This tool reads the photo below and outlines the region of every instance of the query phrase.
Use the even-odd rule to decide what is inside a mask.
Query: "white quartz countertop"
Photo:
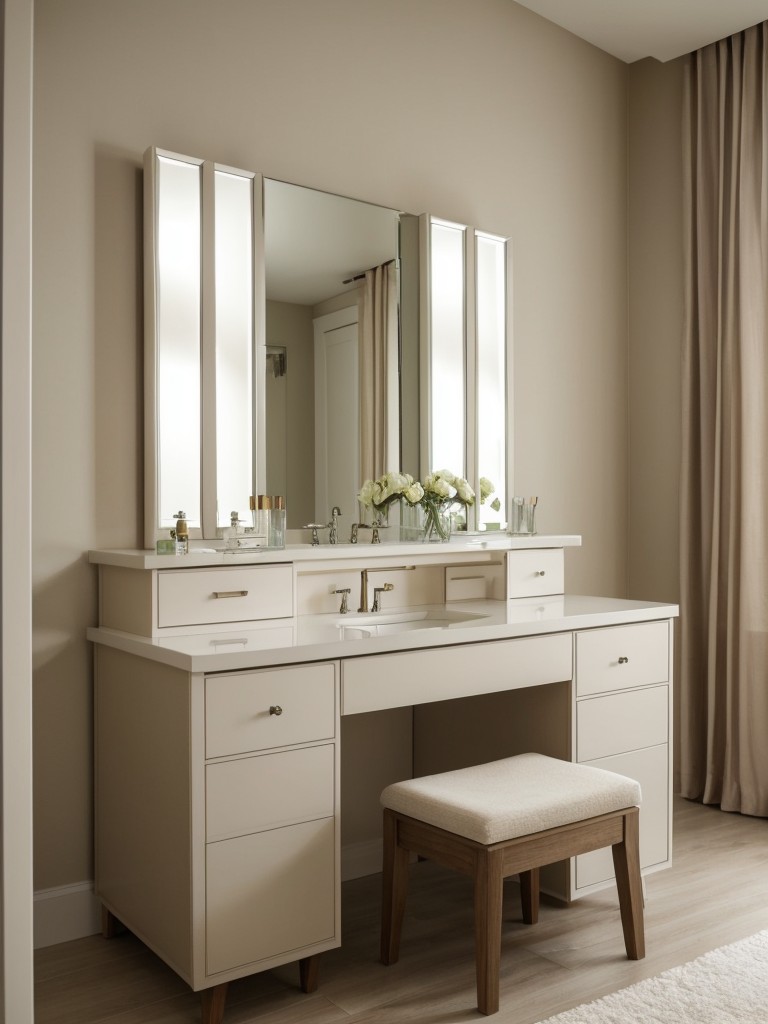
[[[167,636],[150,638],[101,627],[88,628],[88,640],[191,672],[226,672],[276,665],[360,657],[386,653],[595,628],[676,617],[678,605],[598,597],[567,595],[523,600],[454,602],[444,605],[405,609],[367,616],[333,614],[300,616],[296,619],[273,619],[256,628],[203,634]],[[417,620],[431,615],[428,629]]]
[[[289,545],[282,549],[256,548],[228,551],[194,547],[187,556],[158,555],[151,550],[125,549],[93,550],[89,552],[89,562],[138,569],[173,569],[272,563],[313,562],[344,559],[370,560],[375,558],[425,556],[432,558],[444,558],[455,554],[524,549],[576,547],[581,545],[581,537],[577,535],[546,535],[514,536],[492,532],[452,537],[448,543],[390,542],[375,544],[361,542],[357,544],[343,543],[332,545],[325,543],[315,546],[308,544]]]

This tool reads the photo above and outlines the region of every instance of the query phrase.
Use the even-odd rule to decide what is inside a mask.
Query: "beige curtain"
[[[398,268],[395,260],[366,272],[362,298],[360,345],[360,480],[374,479],[389,471],[399,471],[399,394],[398,295],[399,291]]]
[[[768,817],[768,435],[768,22],[692,54],[687,77],[684,132],[687,203],[686,246],[686,324],[683,365],[683,464],[681,486],[681,766],[683,795],[751,815]]]

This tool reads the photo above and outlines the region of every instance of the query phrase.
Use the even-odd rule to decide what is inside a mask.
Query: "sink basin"
[[[412,610],[396,613],[362,613],[345,615],[336,620],[336,625],[340,627],[344,639],[360,639],[370,637],[391,635],[409,631],[431,629],[444,629],[459,626],[468,622],[483,618],[484,616],[464,612],[452,611],[440,606],[439,609]]]

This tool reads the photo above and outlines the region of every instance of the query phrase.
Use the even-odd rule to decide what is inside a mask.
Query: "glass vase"
[[[424,542],[449,542],[451,533],[452,523],[449,508],[433,503],[424,504],[424,524],[422,538]]]

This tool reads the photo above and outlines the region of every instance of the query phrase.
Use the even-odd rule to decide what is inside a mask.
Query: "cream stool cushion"
[[[641,804],[641,789],[637,781],[602,769],[560,760],[536,753],[528,753],[472,767],[395,783],[387,787],[380,797],[384,807],[486,845],[538,832]]]

